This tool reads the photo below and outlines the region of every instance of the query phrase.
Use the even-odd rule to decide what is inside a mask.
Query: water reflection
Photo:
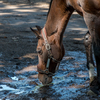
[[[37,93],[34,94],[38,96],[35,97],[36,100],[40,99],[38,100],[60,100],[56,98],[60,98],[61,94],[56,92],[55,89],[54,90],[52,86],[54,85],[50,85],[48,86],[44,86],[39,88]],[[33,96],[35,95],[33,94],[32,92]]]

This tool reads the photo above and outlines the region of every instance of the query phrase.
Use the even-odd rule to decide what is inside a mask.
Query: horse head
[[[37,51],[38,53],[38,60],[39,62],[37,66],[37,69],[39,73],[38,76],[39,80],[44,84],[48,84],[52,82],[52,77],[56,71],[57,67],[62,59],[64,55],[65,52],[64,49],[62,42],[63,38],[63,34],[65,29],[70,16],[73,10],[70,12],[68,11],[67,13],[66,6],[66,0],[51,0],[50,6],[49,9],[46,23],[43,29],[41,27],[37,26],[36,25],[37,30],[32,29],[31,27],[31,29],[35,34],[38,39]]]
[[[60,45],[59,40],[57,33],[56,35],[57,31],[53,32],[55,33],[50,36],[48,36],[46,30],[44,26],[43,30],[41,27],[37,26],[36,25],[37,30],[31,28],[31,29],[38,39],[37,50],[36,48],[38,55],[38,59],[39,61],[37,67],[37,71],[39,72],[38,75],[39,80],[45,85],[46,84],[48,84],[52,82],[52,77],[56,71],[58,67],[60,62],[62,59],[64,55],[64,49],[63,44],[61,44]]]

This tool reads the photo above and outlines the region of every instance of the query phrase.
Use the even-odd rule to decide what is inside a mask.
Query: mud
[[[37,40],[34,35],[31,31],[29,27],[35,27],[35,25],[39,25],[43,27],[46,21],[46,18],[49,6],[49,1],[41,0],[42,1],[36,0],[0,0],[0,100],[81,100],[100,100],[100,96],[95,97],[89,96],[88,97],[87,92],[89,89],[89,79],[88,70],[86,66],[86,62],[85,49],[83,43],[84,36],[87,31],[87,28],[84,22],[82,17],[80,16],[75,12],[70,19],[69,23],[65,31],[63,39],[63,42],[66,52],[64,57],[60,64],[59,70],[57,71],[55,76],[53,78],[53,83],[48,86],[44,86],[39,82],[36,70],[36,66],[38,62],[38,60],[36,50]]]

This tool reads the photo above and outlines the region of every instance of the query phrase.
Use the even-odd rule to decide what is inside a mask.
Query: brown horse
[[[37,65],[37,69],[39,73],[38,75],[39,79],[43,84],[47,84],[52,82],[52,77],[54,74],[58,66],[64,55],[64,48],[62,42],[63,38],[63,34],[64,32],[70,17],[74,11],[75,10],[82,16],[84,17],[84,20],[88,28],[90,33],[88,33],[86,34],[84,43],[85,43],[87,58],[87,66],[89,70],[90,82],[90,89],[89,93],[99,94],[98,93],[99,88],[100,90],[100,0],[51,0],[51,2],[48,14],[46,23],[43,29],[42,29],[38,26],[36,26],[38,30],[30,29],[34,32],[38,39],[37,52],[38,52],[39,64]],[[94,69],[94,65],[92,57],[92,43],[93,45],[94,53],[96,61],[97,71],[97,76],[95,80]]]

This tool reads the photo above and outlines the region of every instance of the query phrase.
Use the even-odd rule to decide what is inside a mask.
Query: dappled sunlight
[[[0,7],[1,11],[5,10],[5,9],[14,11],[15,12],[22,12],[22,13],[26,12],[31,13],[29,12],[34,12],[38,11],[41,12],[39,11],[48,12],[48,10],[49,4],[44,3],[40,3],[40,4],[32,6],[33,5],[18,4],[20,5],[12,5],[4,4],[4,7],[1,7],[1,9]],[[42,8],[42,9],[41,10],[41,8]],[[13,13],[13,12],[12,11],[12,13]]]
[[[18,21],[18,23],[16,19],[16,23],[12,23],[9,25],[12,25],[16,27],[16,26],[25,24],[29,23],[27,24],[33,24],[38,23],[33,19],[31,20],[30,21],[30,22],[19,21],[21,22]]]
[[[29,53],[27,54],[21,57],[25,58],[28,58],[35,59],[37,55],[36,53]]]
[[[65,76],[65,77],[69,77],[74,75],[80,78],[83,78],[88,77],[88,71],[79,71],[77,72],[71,72],[66,75]]]
[[[76,75],[81,78],[88,77],[88,75]]]
[[[11,13],[3,13],[5,12],[1,13],[0,11],[0,16],[11,15],[13,14]]]
[[[85,38],[73,38],[73,40],[76,40],[81,41]]]
[[[0,61],[0,67],[5,67],[4,62],[2,61]]]
[[[73,27],[75,28],[66,28],[70,30],[81,31],[85,32],[89,30],[86,28],[81,28],[75,27],[77,28]],[[76,25],[76,24],[75,23],[75,25]]]
[[[73,84],[70,86],[65,88],[68,89],[72,89],[73,92],[73,88],[76,89],[83,88],[87,86],[85,85],[81,85]]]
[[[84,84],[89,84],[89,80],[88,80],[84,82],[86,83]]]
[[[37,65],[31,65],[29,66],[28,66],[19,71],[14,72],[17,74],[23,74],[27,72],[30,72],[37,71]]]
[[[0,67],[4,67],[5,66],[0,64]]]
[[[31,79],[36,78],[37,79],[38,78],[38,74],[34,75],[30,75],[29,78]]]
[[[0,3],[3,3],[3,1],[0,1]]]
[[[5,8],[1,8],[4,9],[12,9],[13,10],[19,8],[18,6],[14,5],[6,5]]]
[[[44,2],[39,2],[33,7],[40,7],[40,9],[43,8],[47,8],[48,10],[49,4]],[[38,5],[37,6],[37,4],[38,4]]]
[[[12,28],[13,29],[19,27],[24,27],[22,28],[24,29],[20,28],[22,29],[19,29],[19,31],[25,29],[28,30],[30,30],[25,27],[31,27],[35,25],[37,23],[41,23],[45,21],[41,20],[41,18],[42,16],[44,20],[46,20],[46,16],[48,11],[49,4],[44,2],[45,3],[40,3],[39,1],[39,3],[35,5],[25,4],[12,5],[8,3],[4,3],[1,1],[0,3],[2,3],[2,7],[0,7],[1,11],[0,13],[0,17],[1,21],[0,20],[1,25],[10,25]],[[7,31],[9,32],[11,29],[9,30]],[[45,15],[43,14],[44,12],[45,14]]]
[[[74,62],[73,64],[74,66],[72,67],[76,68],[80,67],[81,64],[86,63],[86,61],[83,61],[79,62]]]
[[[78,71],[77,73],[77,77],[83,78],[88,77],[88,71]]]
[[[29,13],[30,12],[36,12],[36,10],[32,10],[28,9],[30,10],[26,9],[17,9],[13,11],[22,12],[24,13],[27,12]]]
[[[64,77],[70,77],[71,75],[75,75],[75,72],[70,72]]]
[[[14,81],[10,78],[3,78],[5,79],[1,79],[0,82],[3,83],[10,83]]]

